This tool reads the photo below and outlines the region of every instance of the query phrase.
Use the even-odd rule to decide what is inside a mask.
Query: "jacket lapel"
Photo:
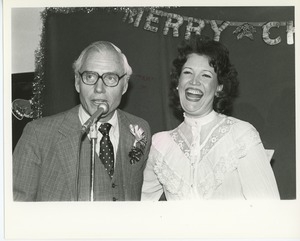
[[[120,135],[119,143],[119,147],[117,153],[117,159],[120,164],[122,165],[118,166],[122,168],[123,178],[123,183],[125,187],[125,195],[127,195],[126,188],[130,186],[130,182],[132,173],[132,166],[130,163],[129,156],[128,156],[134,142],[134,138],[132,134],[130,132],[129,125],[131,124],[124,114],[123,115],[122,111],[118,110],[119,131]]]
[[[81,128],[81,124],[78,115],[78,106],[69,111],[61,124],[61,126],[58,131],[61,136],[60,140],[58,143],[58,149],[57,154],[60,161],[65,174],[65,177],[72,195],[71,200],[77,200],[77,188],[79,160],[79,150],[81,131],[80,133]]]

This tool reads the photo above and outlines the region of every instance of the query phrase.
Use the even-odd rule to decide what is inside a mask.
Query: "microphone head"
[[[99,108],[103,109],[103,114],[106,114],[108,112],[109,108],[107,103],[105,102],[103,102],[98,105],[98,109],[101,109]]]

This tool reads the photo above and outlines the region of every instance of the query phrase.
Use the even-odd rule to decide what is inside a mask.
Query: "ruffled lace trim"
[[[201,160],[198,164],[196,171],[199,178],[196,184],[200,198],[204,198],[207,199],[211,197],[214,192],[224,181],[227,174],[232,172],[237,168],[239,159],[247,155],[247,151],[251,146],[260,142],[260,138],[258,133],[255,129],[251,129],[237,141],[235,146],[224,155],[218,158],[220,159],[214,164],[206,156],[215,144],[224,136],[228,133],[231,127],[236,122],[230,118],[226,118],[224,122],[221,123],[219,127],[216,128],[201,151]],[[154,167],[154,170],[157,175],[159,180],[163,184],[167,191],[174,195],[178,195],[186,198],[190,193],[191,189],[190,185],[175,171],[162,159],[159,158]],[[185,155],[186,157],[190,159],[190,150],[187,144],[178,132],[176,128],[171,134],[171,136],[178,145]]]
[[[156,163],[154,167],[154,171],[156,174],[160,182],[163,184],[167,191],[174,195],[174,194],[182,196],[188,193],[187,186],[186,188],[187,185],[181,177],[181,176],[177,174],[174,170],[172,170],[166,162],[161,159],[159,159]]]
[[[204,198],[208,198],[212,195],[213,191],[217,189],[224,181],[227,174],[232,172],[237,168],[239,159],[246,156],[248,151],[250,147],[260,142],[260,138],[258,132],[254,129],[250,129],[245,135],[237,141],[233,149],[226,154],[220,157],[214,168],[207,158],[203,158],[202,162],[199,164],[203,167],[199,167],[201,175],[206,177],[199,181],[198,187]],[[207,154],[216,143],[227,133],[228,133],[232,125],[236,122],[230,118],[226,118],[225,122],[212,134],[209,140],[206,144],[201,151],[203,157]],[[202,172],[207,169],[206,175]]]
[[[191,151],[188,144],[183,135],[179,133],[179,129],[177,128],[170,133],[172,134],[170,134],[175,143],[177,143],[177,144],[184,154],[188,159],[191,159]]]
[[[209,139],[201,151],[201,156],[204,157],[212,148],[220,139],[228,133],[231,127],[234,122],[231,120],[227,118],[220,124],[220,125],[212,134],[209,138]]]

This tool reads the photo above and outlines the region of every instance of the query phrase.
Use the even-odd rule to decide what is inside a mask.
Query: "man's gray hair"
[[[110,42],[106,41],[99,41],[95,42],[86,47],[81,53],[77,60],[73,63],[73,69],[76,74],[80,69],[82,66],[84,62],[87,57],[87,54],[92,50],[99,52],[105,51],[108,50],[114,50],[119,53],[121,59],[122,59],[125,71],[128,79],[129,79],[132,73],[132,69],[128,63],[127,59],[126,57],[118,47]]]

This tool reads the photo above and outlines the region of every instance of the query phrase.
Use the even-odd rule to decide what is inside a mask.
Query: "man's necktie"
[[[113,177],[114,171],[114,155],[113,146],[110,140],[109,133],[110,127],[111,129],[111,124],[107,123],[105,123],[100,125],[99,130],[102,134],[103,135],[101,140],[100,143],[100,149],[99,156],[106,170],[111,178]]]

